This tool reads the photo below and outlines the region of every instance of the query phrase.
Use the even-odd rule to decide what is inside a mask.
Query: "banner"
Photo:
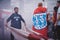
[[[45,28],[47,25],[47,19],[46,21],[47,14],[45,13],[37,13],[39,14],[34,14],[33,17],[33,24],[36,30],[37,28],[38,30],[41,29]]]

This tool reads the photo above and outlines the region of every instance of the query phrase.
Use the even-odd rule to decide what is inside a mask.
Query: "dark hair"
[[[16,9],[18,9],[18,7],[14,7],[14,11]]]
[[[57,1],[57,3],[60,3],[60,1]]]
[[[38,3],[38,6],[42,6],[43,4],[42,3]]]

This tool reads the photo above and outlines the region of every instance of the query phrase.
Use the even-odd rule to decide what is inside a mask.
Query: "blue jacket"
[[[7,24],[10,20],[11,22],[11,27],[18,28],[16,29],[21,29],[21,22],[22,20],[25,24],[24,18],[23,20],[22,16],[17,13],[13,13],[7,20]]]

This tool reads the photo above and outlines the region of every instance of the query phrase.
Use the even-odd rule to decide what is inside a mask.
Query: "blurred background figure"
[[[54,23],[55,23],[57,19],[57,12],[60,5],[60,1],[57,1],[57,3],[55,7],[54,8],[53,18],[55,19],[53,19]]]
[[[50,39],[54,39],[54,32],[55,30],[54,27],[55,29],[54,24],[53,19],[54,18],[50,17],[50,15],[48,15],[47,27],[48,27],[48,38]]]
[[[57,21],[60,10],[59,11],[60,7],[60,1],[57,1],[57,3],[55,7],[54,8],[53,19],[53,21],[55,25],[55,40],[58,39],[58,35],[57,33],[58,29],[57,31],[58,27],[56,25],[56,21]]]
[[[60,40],[60,5],[57,12],[57,20],[55,24],[56,28],[57,35],[57,39]]]

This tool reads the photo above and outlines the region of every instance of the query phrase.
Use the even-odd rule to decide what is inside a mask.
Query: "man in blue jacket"
[[[10,20],[11,22],[11,27],[18,28],[16,29],[21,29],[21,20],[23,22],[26,27],[26,24],[24,20],[21,15],[18,14],[18,7],[15,7],[14,9],[14,13],[7,19],[6,23],[8,23]],[[11,40],[14,40],[14,37],[11,32]],[[6,25],[7,25],[8,24],[6,24]]]

